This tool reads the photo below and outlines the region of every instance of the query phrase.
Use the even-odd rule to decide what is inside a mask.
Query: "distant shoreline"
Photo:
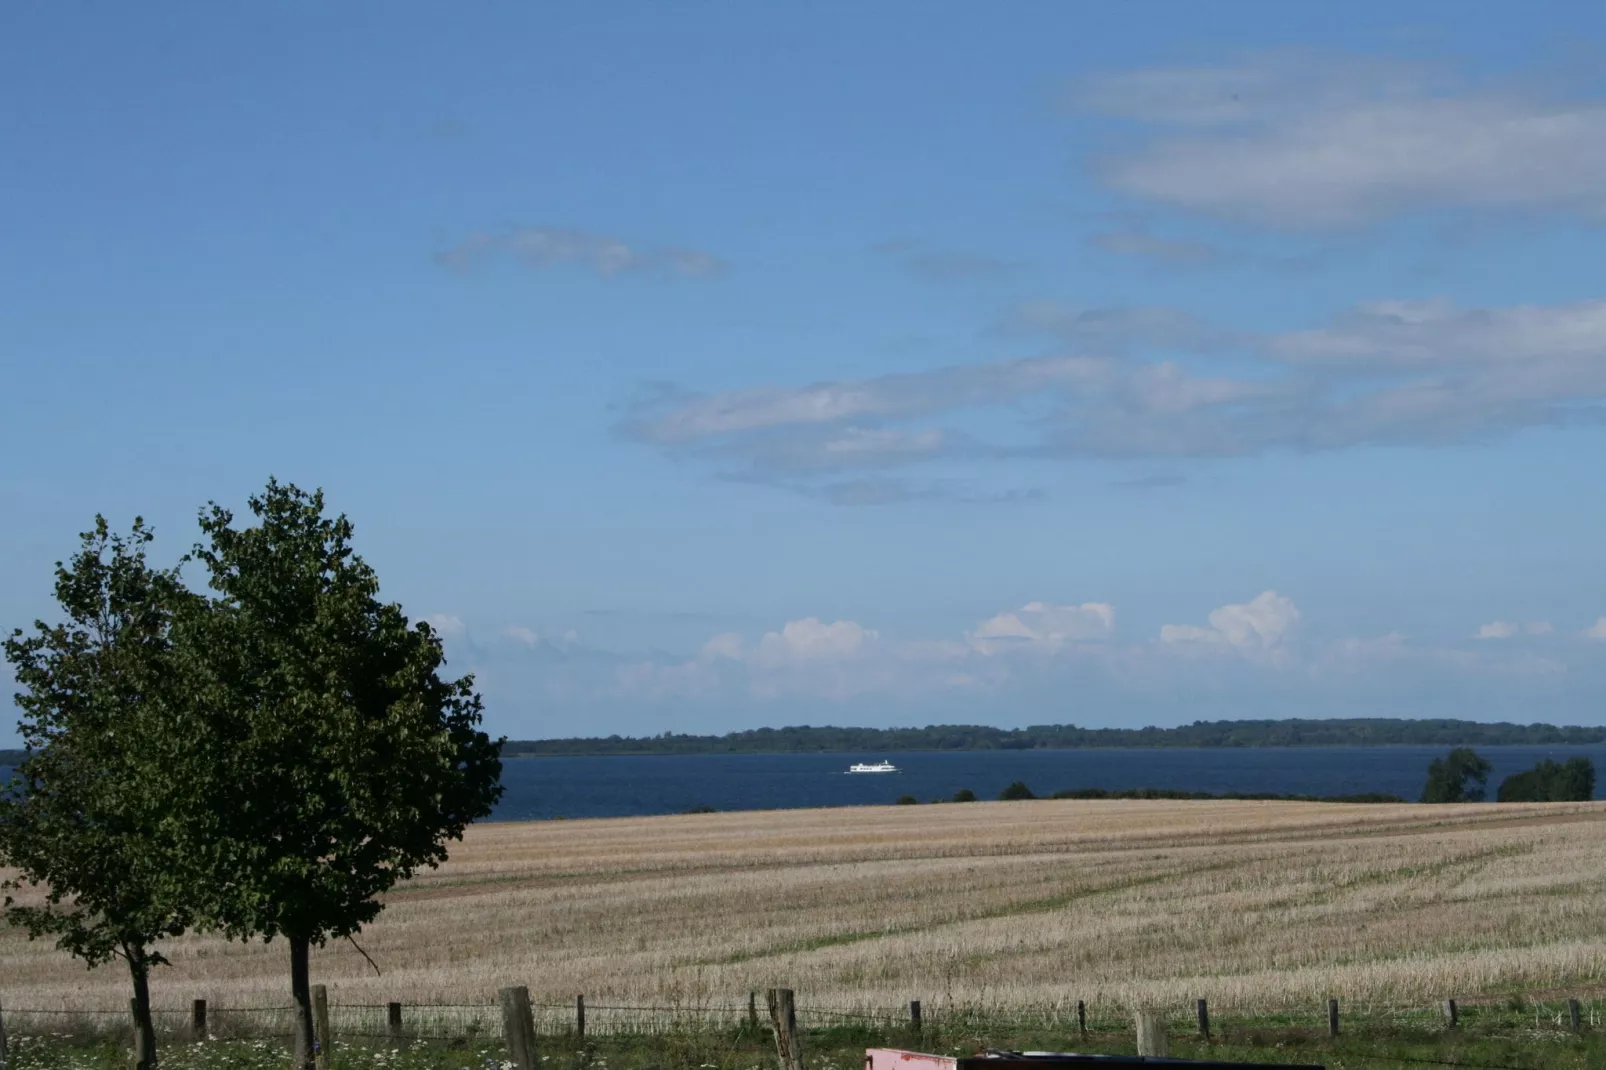
[[[1487,723],[1444,719],[1287,719],[1275,721],[1203,721],[1173,728],[1114,729],[1052,724],[1015,729],[954,725],[883,729],[802,726],[758,729],[718,735],[665,734],[648,737],[580,737],[538,740],[508,740],[504,757],[575,757],[764,754],[882,754],[921,751],[1008,751],[1120,749],[1218,749],[1433,746],[1577,746],[1606,744],[1606,726],[1559,726],[1544,724]]]

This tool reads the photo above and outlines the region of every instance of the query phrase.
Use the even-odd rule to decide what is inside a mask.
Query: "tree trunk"
[[[149,965],[145,948],[125,946],[125,952],[131,975],[133,994],[130,1006],[134,1029],[134,1060],[138,1070],[156,1070],[157,1064],[156,1037],[151,1012],[148,981]]]
[[[297,1070],[315,1070],[315,1056],[313,1015],[311,1002],[309,968],[309,942],[305,937],[291,936],[289,940],[291,953],[291,970],[293,1013],[293,1067]]]

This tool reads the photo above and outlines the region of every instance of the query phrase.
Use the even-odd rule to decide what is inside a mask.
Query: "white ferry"
[[[854,763],[847,772],[854,774],[861,773],[893,773],[899,771],[896,766],[886,760],[876,763]]]

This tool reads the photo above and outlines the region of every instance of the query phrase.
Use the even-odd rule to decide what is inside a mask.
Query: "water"
[[[1024,780],[1039,796],[1071,788],[1155,788],[1192,791],[1330,795],[1382,792],[1415,800],[1422,790],[1429,762],[1450,749],[1442,746],[1228,749],[1121,749],[911,752],[884,754],[680,755],[668,756],[515,758],[504,761],[505,794],[492,820],[519,820],[644,815],[682,812],[699,807],[733,810],[888,804],[907,793],[926,803],[968,787],[983,799],[995,798],[1011,781]],[[1573,747],[1515,746],[1476,748],[1494,767],[1487,786],[1491,800],[1502,778],[1530,768],[1543,758],[1590,757],[1600,774],[1596,798],[1606,797],[1606,745]],[[884,758],[896,763],[900,773],[846,775],[849,764]]]

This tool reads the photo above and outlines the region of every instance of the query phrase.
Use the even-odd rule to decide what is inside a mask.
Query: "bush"
[[[896,805],[917,805],[919,801],[914,795],[905,794],[898,797],[896,801]]]
[[[1575,757],[1562,764],[1549,759],[1543,760],[1533,769],[1506,778],[1499,787],[1497,799],[1502,802],[1590,801],[1594,796],[1595,772],[1592,762],[1588,758]]]
[[[1000,793],[999,800],[1010,801],[1036,799],[1035,795],[1023,781],[1014,781]]]
[[[1428,777],[1421,799],[1425,803],[1445,803],[1482,802],[1485,797],[1485,785],[1492,765],[1469,747],[1452,749],[1445,758],[1435,759],[1430,764]]]
[[[971,789],[967,788],[963,788],[954,794],[951,801],[958,802],[972,802],[977,801],[977,797]]]

